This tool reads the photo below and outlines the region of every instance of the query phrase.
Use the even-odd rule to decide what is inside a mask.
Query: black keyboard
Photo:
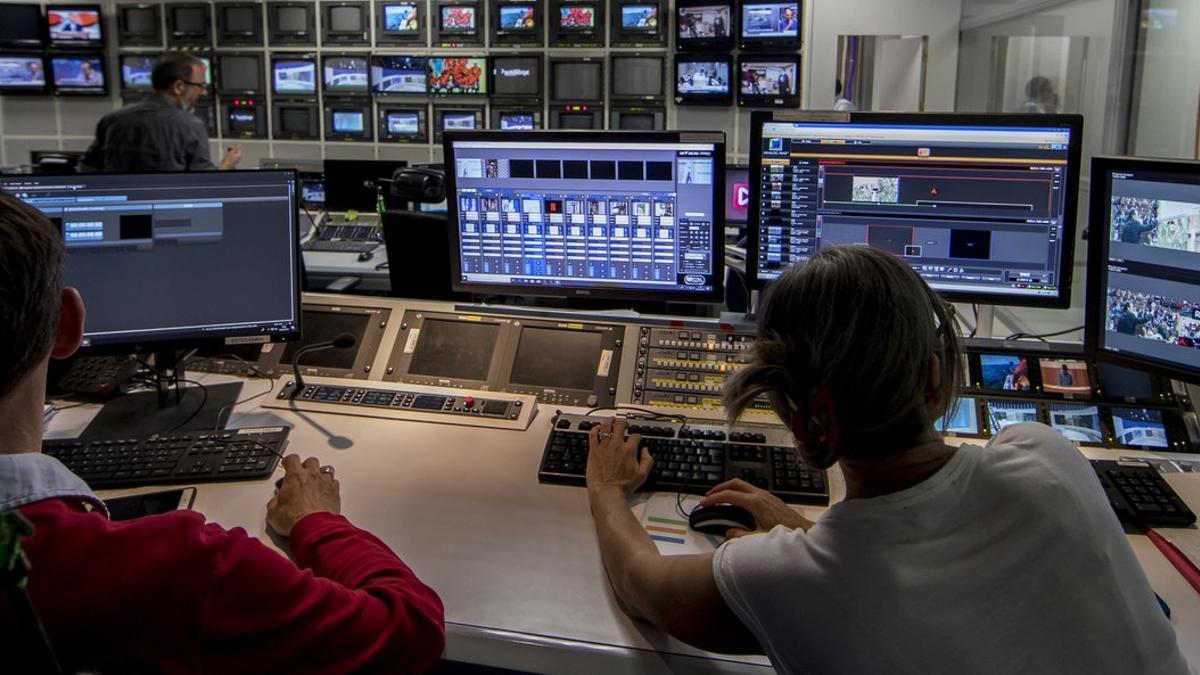
[[[285,446],[289,431],[286,426],[237,430],[173,432],[139,439],[56,439],[43,441],[43,452],[59,460],[93,488],[126,488],[150,485],[214,482],[266,478],[273,474]]]
[[[325,252],[348,252],[359,253],[373,251],[377,249],[382,243],[375,241],[337,240],[310,240],[302,245],[302,250],[308,251]]]
[[[692,494],[704,494],[712,487],[728,479],[739,478],[775,494],[788,503],[829,504],[829,495],[825,471],[802,463],[785,430],[768,427],[727,431],[723,426],[695,422],[683,423],[654,420],[631,420],[629,432],[643,435],[643,444],[654,458],[654,468],[642,489],[648,491],[680,491]],[[588,431],[605,418],[561,413],[555,419],[540,463],[538,476],[540,482],[584,486],[588,448]]]
[[[1092,465],[1118,518],[1124,523],[1145,527],[1187,527],[1196,522],[1196,517],[1170,486],[1150,464],[1144,462],[1092,460]]]

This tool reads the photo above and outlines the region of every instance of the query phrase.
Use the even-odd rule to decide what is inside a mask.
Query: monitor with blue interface
[[[47,87],[47,80],[45,59],[41,54],[29,53],[27,54],[0,54],[0,93],[43,93]]]
[[[274,93],[279,94],[308,95],[315,94],[317,85],[316,62],[310,58],[301,59],[276,59],[273,63],[273,83]]]
[[[531,130],[535,129],[535,113],[531,112],[514,112],[500,113],[500,128],[503,130]]]
[[[752,121],[749,277],[758,288],[826,246],[841,244],[868,245],[891,253],[914,268],[934,289],[954,301],[1061,308],[1069,307],[1075,235],[1082,118],[1076,115],[1010,115],[851,113],[834,116],[788,112],[754,112]]]
[[[122,89],[129,91],[139,91],[148,92],[153,91],[152,78],[152,73],[157,57],[144,55],[122,55],[120,59],[121,81]]]
[[[471,292],[706,302],[722,297],[724,198],[724,140],[722,134],[601,132],[577,133],[531,131],[516,140],[504,132],[446,133],[446,157],[455,290]]]
[[[382,55],[376,54],[371,56],[370,77],[372,92],[379,94],[425,94],[427,90],[427,58],[422,56]]]
[[[981,433],[976,399],[969,397],[960,397],[945,416],[938,420],[936,427],[938,432],[962,435],[977,435]]]
[[[190,346],[237,337],[279,341],[299,338],[300,288],[296,173],[291,171],[238,171],[230,172],[0,176],[0,187],[44,212],[59,229],[65,241],[64,284],[79,289],[88,305],[83,345],[97,350],[168,345]]]
[[[76,55],[56,54],[50,58],[54,89],[58,93],[101,95],[107,94],[106,70],[103,56],[99,54],[91,55]]]
[[[1090,221],[1086,343],[1095,359],[1162,372],[1174,378],[1200,382],[1200,167],[1197,163],[1119,158],[1097,158],[1093,164]]]

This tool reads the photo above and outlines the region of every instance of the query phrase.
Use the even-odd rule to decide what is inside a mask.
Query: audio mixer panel
[[[610,406],[615,403],[624,330],[624,325],[432,312],[406,311],[383,380],[392,382],[502,392],[535,396],[540,403],[582,406]]]

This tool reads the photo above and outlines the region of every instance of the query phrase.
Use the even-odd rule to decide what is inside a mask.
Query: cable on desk
[[[1036,339],[1045,342],[1047,341],[1043,338],[1059,336],[1079,331],[1085,329],[1084,325],[1074,327],[1059,331],[1040,334],[1032,334],[1021,332],[1015,333],[1005,338],[1006,341],[1012,341],[1024,339]]]
[[[181,379],[180,382],[193,384],[201,389],[202,397],[200,404],[190,415],[181,422],[167,431],[169,433],[176,431],[187,425],[202,411],[208,400],[208,392],[207,387],[198,381],[187,379]]]

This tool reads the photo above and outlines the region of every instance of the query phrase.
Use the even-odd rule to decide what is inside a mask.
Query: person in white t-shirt
[[[985,446],[948,446],[934,429],[956,399],[963,353],[951,310],[910,267],[891,255],[868,247],[834,246],[785,272],[762,301],[759,336],[749,364],[726,385],[725,400],[733,420],[755,399],[764,395],[793,432],[803,459],[818,467],[841,466],[847,496],[812,523],[768,493],[736,479],[716,487],[702,502],[740,505],[754,516],[757,531],[730,530],[730,539],[710,555],[662,556],[629,509],[627,498],[645,479],[654,461],[621,419],[593,428],[587,472],[589,498],[604,563],[616,597],[625,611],[703,650],[766,654],[780,673],[992,673],[1169,674],[1190,672],[1166,619],[1086,459],[1058,433],[1041,424],[1013,424]]]

